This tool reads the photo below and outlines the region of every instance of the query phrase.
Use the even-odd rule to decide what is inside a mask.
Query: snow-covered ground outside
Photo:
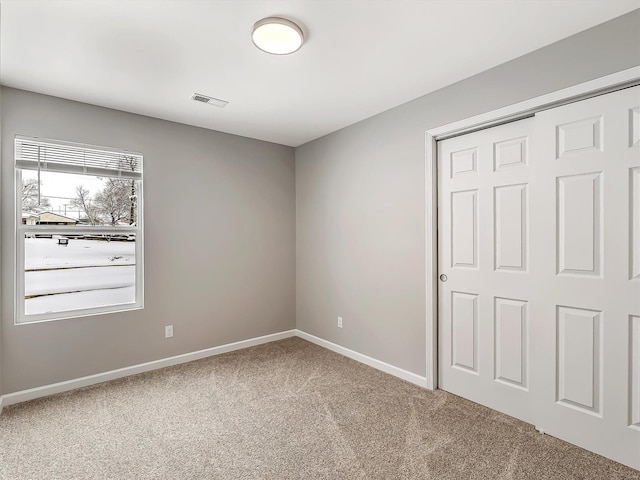
[[[69,268],[61,270],[46,270],[25,272],[25,297],[29,297],[83,291],[120,288],[133,285],[135,281],[135,266],[131,265],[119,266]]]
[[[114,265],[135,265],[135,242],[114,241],[73,239],[69,239],[68,245],[58,245],[58,235],[51,238],[25,238],[25,271],[29,270],[85,266]]]
[[[102,306],[135,302],[135,243],[97,240],[69,239],[68,246],[58,245],[58,238],[25,238],[25,314],[67,311]]]
[[[59,312],[113,305],[119,305],[135,302],[135,286],[120,288],[109,290],[97,290],[81,292],[62,294],[32,298],[25,301],[25,314],[30,315],[49,312]]]

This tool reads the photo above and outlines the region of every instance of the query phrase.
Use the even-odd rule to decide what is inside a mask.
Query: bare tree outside
[[[89,190],[85,189],[82,184],[81,185],[76,186],[76,197],[71,200],[71,205],[77,208],[84,214],[87,221],[90,225],[97,225],[101,224],[98,210],[92,198],[91,198]]]
[[[104,187],[92,197],[90,192],[81,185],[76,186],[75,197],[70,203],[79,210],[89,224],[94,225],[110,225],[114,226],[123,224],[134,225],[136,221],[136,194],[137,186],[135,180],[111,178],[103,178]]]
[[[23,210],[29,212],[33,212],[45,210],[51,207],[50,199],[42,197],[38,200],[39,187],[39,183],[37,179],[33,178],[33,179],[22,180],[22,193],[21,191],[22,206]]]
[[[136,212],[137,214],[136,203],[137,199],[136,182],[134,179],[129,180],[130,184],[130,208],[129,225],[133,225],[137,223],[137,217]]]
[[[109,177],[102,177],[103,187],[92,196],[90,191],[86,189],[81,185],[76,186],[75,193],[75,198],[71,200],[71,204],[79,210],[89,224],[94,225],[109,225],[113,226],[125,224],[135,225],[137,221],[137,181],[133,179]],[[118,159],[118,169],[135,172],[139,162],[135,157],[125,156]]]
[[[137,221],[136,214],[136,199],[137,201],[136,181],[133,179],[128,180],[130,188],[129,191],[129,216],[128,220],[130,225],[134,225]],[[135,172],[138,165],[138,158],[131,156],[124,156],[121,160],[121,166],[130,171]]]
[[[129,196],[130,189],[129,180],[124,180],[112,178],[105,178],[105,187],[95,195],[95,202],[97,211],[105,223],[114,226],[123,223],[130,223],[130,208],[131,202]]]

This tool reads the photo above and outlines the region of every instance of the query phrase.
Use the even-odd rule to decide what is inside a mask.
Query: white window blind
[[[21,169],[43,171],[49,171],[65,173],[85,174],[103,177],[113,177],[135,179],[142,179],[143,162],[140,154],[124,151],[119,151],[54,140],[16,136],[15,141],[15,159],[16,167]]]

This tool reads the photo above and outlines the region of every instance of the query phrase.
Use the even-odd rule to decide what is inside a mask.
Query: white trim
[[[427,388],[427,378],[418,375],[400,368],[381,361],[320,338],[300,330],[296,330],[296,335],[301,338],[315,344],[364,364],[384,372],[422,387]]]
[[[435,158],[436,141],[434,137],[427,133],[425,138],[427,157],[425,164],[425,232],[425,262],[426,282],[425,280],[426,294],[425,298],[426,314],[426,387],[434,391],[438,387],[437,360],[437,346],[438,338],[437,329],[438,323],[437,319],[438,305],[437,263],[438,259],[437,240],[437,173]],[[437,268],[432,268],[433,264]]]
[[[12,393],[0,397],[0,415],[2,411],[2,407],[73,390],[84,387],[150,371],[197,360],[259,345],[296,336],[327,349],[424,388],[429,388],[427,378],[357,352],[297,329],[285,331],[188,353],[101,373]]]
[[[598,91],[640,79],[640,65],[622,71],[505,107],[431,129],[426,131],[425,172],[425,215],[426,289],[426,381],[430,388],[436,388],[438,383],[437,352],[437,297],[437,220],[437,198],[433,196],[437,190],[437,139],[454,134],[462,134],[467,131],[483,128],[532,115],[543,107],[553,108],[554,105],[573,98],[585,97]]]
[[[80,388],[133,375],[171,366],[176,365],[258,345],[292,337],[296,335],[296,329],[281,332],[232,343],[149,362],[80,378],[34,388],[4,395],[0,399],[0,406],[6,406],[39,398]]]

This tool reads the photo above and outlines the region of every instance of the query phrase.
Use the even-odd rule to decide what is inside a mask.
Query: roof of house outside
[[[47,211],[43,211],[38,213],[37,215],[42,222],[44,215],[46,220],[47,221],[63,221],[69,223],[69,222],[78,223],[78,219],[75,219],[70,217],[55,213]]]

